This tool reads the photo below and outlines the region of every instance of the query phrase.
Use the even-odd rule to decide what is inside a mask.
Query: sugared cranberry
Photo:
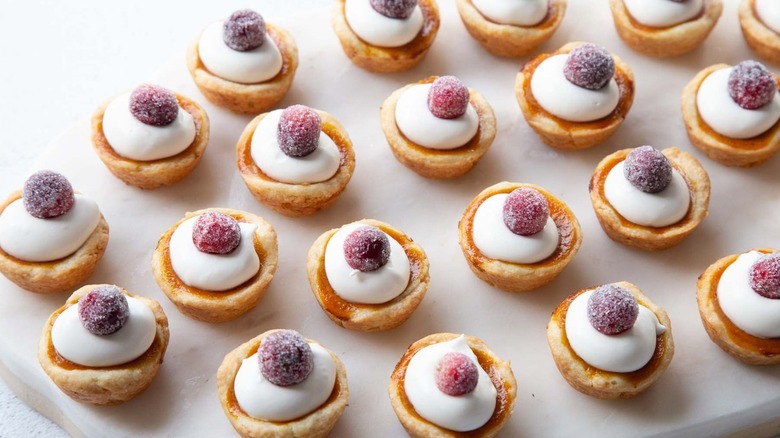
[[[523,236],[528,236],[536,234],[543,230],[550,214],[549,207],[546,197],[536,190],[528,187],[520,187],[511,192],[505,200],[503,208],[503,220],[506,226],[514,233]]]
[[[465,114],[469,103],[469,90],[456,76],[443,76],[436,79],[430,87],[427,100],[428,108],[435,117],[443,119],[452,119],[457,118]]]
[[[637,300],[630,292],[619,286],[612,284],[609,284],[598,287],[590,296],[587,307],[588,318],[592,326],[598,331],[607,335],[616,335],[626,331],[632,328],[638,316],[639,309]]]
[[[78,309],[79,317],[83,326],[91,333],[97,335],[108,335],[117,331],[122,328],[128,319],[129,315],[129,308],[127,299],[124,293],[116,286],[102,285],[92,290],[81,298],[78,303]]]
[[[241,238],[240,227],[237,220],[218,211],[207,211],[196,219],[192,234],[193,242],[199,251],[212,254],[227,254],[233,251],[240,244]]]
[[[56,172],[45,170],[34,173],[24,183],[22,195],[23,204],[28,213],[37,218],[45,219],[57,217],[65,214],[72,208],[75,202],[74,192],[70,183],[64,176]]]
[[[576,85],[587,89],[594,90],[600,89],[606,85],[609,80],[613,77],[615,70],[615,64],[611,54],[604,47],[591,43],[585,43],[570,52],[564,67],[564,75],[570,82]]]
[[[780,299],[780,253],[765,254],[755,262],[751,267],[749,271],[749,279],[751,288],[761,296],[772,299]]]
[[[287,155],[291,157],[304,157],[314,152],[318,145],[321,129],[322,129],[321,118],[315,110],[303,105],[294,105],[283,110],[277,128],[277,141],[281,150]]]
[[[776,81],[772,73],[768,71],[764,65],[756,61],[750,60],[746,60],[736,65],[731,72],[728,79],[728,86],[729,94],[736,103],[741,107],[745,109],[757,109],[772,101],[778,89]]]
[[[345,258],[349,266],[362,272],[368,272],[376,270],[383,266],[388,262],[390,255],[390,244],[389,239],[385,233],[376,227],[367,225],[358,227],[348,235],[344,242],[344,250]]]
[[[642,146],[632,150],[627,156],[624,163],[624,176],[633,186],[642,191],[648,193],[657,193],[663,191],[671,183],[672,177],[672,167],[667,157],[660,151],[650,146]]]
[[[159,86],[148,84],[142,84],[133,91],[130,96],[130,111],[136,119],[145,124],[153,126],[165,126],[170,124],[176,119],[179,109],[178,102],[175,96],[171,91]]]
[[[414,9],[418,4],[418,0],[370,0],[370,4],[374,10],[384,16],[391,18],[404,19],[409,17]]]
[[[470,393],[476,388],[479,376],[476,364],[467,356],[458,352],[449,352],[443,356],[437,367],[435,377],[436,384],[439,389],[446,394],[453,396],[458,396]]]
[[[311,347],[299,332],[292,330],[280,330],[270,334],[264,338],[259,348],[258,355],[262,375],[271,383],[278,386],[290,386],[304,381],[313,369],[313,355]]]
[[[223,40],[227,46],[234,50],[242,52],[253,50],[263,45],[266,35],[266,24],[262,16],[253,10],[247,9],[235,11],[224,23],[223,28]]]

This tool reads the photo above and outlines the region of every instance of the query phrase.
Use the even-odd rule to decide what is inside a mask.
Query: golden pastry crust
[[[765,339],[756,337],[742,330],[732,323],[724,313],[718,301],[717,288],[723,273],[741,254],[734,254],[722,258],[711,265],[702,273],[698,280],[697,287],[697,303],[702,322],[707,333],[713,342],[726,352],[743,362],[752,365],[773,365],[780,364],[780,338]],[[756,248],[752,250],[766,254],[779,252],[778,250],[769,248]]]
[[[422,12],[424,21],[422,30],[411,42],[399,47],[381,47],[372,45],[359,38],[352,30],[345,17],[345,0],[335,0],[331,13],[331,24],[339,40],[343,50],[352,63],[359,67],[372,72],[381,73],[391,73],[405,71],[417,65],[426,55],[436,36],[440,25],[439,10],[435,0],[419,0],[419,6]]]
[[[624,288],[633,294],[639,303],[653,312],[661,324],[666,328],[665,332],[657,337],[654,355],[644,367],[629,373],[610,372],[598,369],[588,364],[576,354],[569,344],[565,329],[565,323],[567,312],[572,301],[579,295],[594,288],[580,290],[568,297],[555,309],[547,326],[547,339],[555,363],[565,380],[578,391],[593,397],[605,399],[623,399],[637,396],[658,380],[668,367],[674,354],[674,346],[671,323],[665,310],[654,304],[635,284],[622,281],[615,284]]]
[[[716,24],[722,12],[723,5],[721,0],[704,0],[702,12],[696,17],[688,21],[672,26],[661,28],[650,27],[637,22],[629,13],[623,0],[610,0],[610,7],[617,32],[621,39],[633,50],[647,55],[659,57],[668,57],[681,55],[690,51],[702,44]]]
[[[385,303],[377,304],[364,304],[348,302],[337,295],[329,283],[325,270],[325,251],[330,238],[337,232],[338,228],[327,231],[316,240],[308,251],[306,266],[308,279],[313,293],[326,315],[336,324],[347,329],[365,331],[385,330],[397,327],[407,320],[416,309],[424,297],[429,285],[429,263],[423,248],[400,230],[386,223],[371,219],[364,219],[352,223],[371,225],[380,229],[398,242],[405,251],[411,266],[411,277],[405,290],[395,298]]]
[[[461,18],[469,34],[488,51],[495,55],[505,57],[518,57],[528,54],[541,44],[550,39],[561,23],[565,14],[567,0],[551,0],[546,17],[538,24],[531,26],[523,26],[500,24],[492,21],[483,16],[470,0],[456,0],[456,5]]]
[[[611,239],[628,246],[650,251],[666,249],[681,243],[702,221],[708,214],[710,194],[710,180],[706,171],[693,155],[675,148],[668,148],[661,151],[669,160],[674,169],[678,171],[686,182],[690,195],[690,204],[687,214],[677,223],[663,227],[652,227],[635,224],[622,217],[608,201],[604,192],[604,183],[611,169],[624,160],[632,149],[621,150],[607,156],[599,163],[590,181],[589,188],[591,201],[598,220],[605,232]]]
[[[241,345],[226,355],[217,372],[217,384],[219,400],[227,417],[241,437],[264,438],[325,437],[333,429],[347,405],[349,400],[349,393],[345,366],[333,352],[329,352],[336,366],[336,379],[332,393],[326,402],[314,411],[304,416],[294,420],[285,422],[276,422],[260,420],[251,417],[242,410],[235,397],[234,388],[235,377],[244,359],[256,353],[261,343],[262,339],[278,330],[269,330],[250,340]],[[307,339],[308,342],[317,342]]]
[[[620,98],[616,108],[608,115],[598,120],[587,122],[572,122],[564,120],[543,109],[536,100],[531,91],[531,79],[536,68],[546,59],[555,55],[568,53],[584,43],[580,42],[573,42],[565,45],[555,52],[540,55],[525,64],[517,76],[515,86],[515,92],[519,106],[527,122],[545,144],[551,147],[562,150],[575,150],[587,148],[603,142],[617,130],[627,115],[633,102],[634,96],[634,76],[629,66],[618,57],[612,54],[616,67],[614,76],[620,91]]]
[[[557,277],[573,258],[580,248],[582,240],[582,232],[579,222],[566,204],[549,192],[536,185],[506,182],[501,182],[485,189],[472,200],[459,222],[459,241],[461,249],[471,269],[478,278],[493,286],[509,292],[526,292],[540,287],[550,282]],[[476,246],[473,240],[473,227],[474,217],[480,205],[487,199],[496,194],[510,193],[521,186],[537,190],[547,199],[551,216],[557,227],[560,237],[558,247],[549,257],[536,263],[528,264],[512,263],[486,257]]]
[[[89,367],[76,364],[60,356],[54,348],[51,337],[51,330],[55,320],[66,308],[78,304],[79,299],[95,288],[103,285],[86,285],[75,291],[68,299],[65,304],[51,315],[44,326],[39,343],[38,358],[43,370],[64,393],[76,401],[98,405],[115,405],[130,400],[142,392],[149,386],[156,375],[162,363],[169,339],[168,320],[162,308],[157,301],[131,294],[122,288],[124,295],[140,300],[150,308],[156,320],[156,335],[149,349],[139,357],[125,364],[107,367]]]
[[[755,9],[755,0],[741,0],[738,8],[739,20],[742,31],[746,41],[751,48],[762,58],[774,64],[780,64],[780,35],[765,25],[756,14]]]
[[[224,79],[211,73],[204,65],[199,54],[199,36],[187,50],[186,57],[187,67],[196,85],[210,103],[236,113],[254,115],[266,111],[274,106],[285,96],[291,85],[299,63],[297,46],[295,40],[287,30],[267,22],[267,37],[271,38],[277,46],[282,56],[282,67],[279,73],[273,78],[262,83],[250,84],[243,84]]]
[[[212,208],[185,213],[185,217],[172,226],[161,236],[152,257],[152,270],[158,286],[175,305],[180,312],[189,317],[211,323],[218,323],[232,320],[254,308],[264,294],[276,271],[278,262],[278,249],[276,233],[272,225],[260,217],[243,211],[221,208]],[[256,225],[253,244],[255,251],[260,259],[260,268],[256,275],[240,285],[229,290],[217,292],[204,290],[186,285],[173,270],[170,257],[170,241],[174,231],[186,220],[200,215],[208,211],[218,211],[234,218],[239,222]]]
[[[355,165],[355,156],[350,139],[344,127],[331,115],[322,111],[317,111],[322,120],[322,131],[335,142],[341,153],[341,160],[338,171],[329,179],[322,182],[306,184],[285,183],[273,179],[264,173],[254,162],[251,155],[251,143],[256,127],[267,114],[260,114],[247,125],[238,141],[236,148],[238,170],[247,187],[257,200],[273,210],[288,216],[310,215],[333,204],[344,190],[352,176]]]
[[[416,83],[407,85],[393,92],[384,102],[380,108],[380,116],[382,129],[394,155],[403,165],[424,177],[436,179],[449,179],[458,177],[466,173],[473,168],[490,147],[496,135],[496,120],[494,112],[491,106],[483,96],[470,88],[470,103],[476,111],[479,119],[479,126],[477,132],[472,139],[464,145],[455,149],[443,150],[432,149],[416,144],[402,134],[396,123],[395,114],[397,102],[403,93],[409,88],[419,84],[430,84],[439,77],[431,76]]]
[[[192,116],[195,124],[196,135],[193,141],[187,149],[173,156],[151,161],[140,161],[127,158],[120,155],[111,147],[103,132],[103,116],[108,105],[112,102],[114,98],[105,101],[93,114],[91,123],[92,139],[92,144],[99,157],[112,174],[127,184],[144,189],[154,189],[164,185],[172,185],[182,180],[194,170],[204,153],[209,140],[210,123],[206,112],[195,102],[177,93],[174,93],[180,107]]]
[[[477,357],[479,364],[487,373],[497,391],[496,408],[492,416],[485,425],[475,430],[467,432],[456,432],[436,425],[424,419],[415,411],[413,406],[407,397],[404,388],[406,371],[410,360],[418,351],[427,346],[452,340],[461,335],[449,333],[435,333],[427,336],[413,343],[407,350],[396,366],[391,376],[388,390],[391,404],[399,420],[411,437],[435,437],[439,438],[476,436],[481,437],[492,437],[498,434],[501,429],[512,415],[517,391],[517,384],[509,361],[504,361],[488,347],[486,343],[477,337],[465,336],[467,343]]]
[[[45,262],[27,262],[12,256],[0,248],[0,272],[11,281],[20,287],[31,292],[45,294],[62,292],[73,289],[92,275],[104,253],[109,240],[109,227],[102,214],[95,229],[81,246],[73,253],[61,259]],[[13,202],[21,198],[22,191],[14,191],[0,206],[0,215]]]
[[[689,138],[692,144],[703,152],[710,158],[726,166],[752,167],[761,164],[776,154],[780,149],[780,121],[758,136],[747,139],[735,139],[724,136],[716,132],[706,124],[699,114],[697,103],[697,94],[702,83],[711,73],[731,66],[724,64],[716,64],[702,70],[687,84],[682,93],[681,102],[682,115]],[[775,77],[780,85],[780,78]]]

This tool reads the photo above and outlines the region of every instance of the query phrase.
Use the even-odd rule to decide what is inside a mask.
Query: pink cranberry
[[[91,333],[97,335],[108,335],[116,332],[124,326],[129,316],[129,308],[127,299],[125,295],[117,286],[110,285],[103,285],[95,288],[81,298],[78,303],[78,309],[79,317],[83,326]]]
[[[624,163],[624,176],[633,186],[642,191],[648,193],[657,193],[666,189],[671,182],[672,178],[672,167],[667,157],[660,151],[650,146],[642,146],[632,150],[627,156]]]
[[[570,82],[576,85],[587,89],[594,90],[603,88],[613,76],[615,71],[615,64],[611,54],[602,46],[590,43],[585,43],[570,52],[564,67],[564,75]]]
[[[457,352],[449,352],[443,356],[437,367],[435,377],[436,384],[439,389],[446,394],[453,396],[458,396],[470,393],[476,388],[479,376],[477,366],[469,357],[464,354]]]
[[[616,335],[624,332],[632,328],[638,316],[639,309],[637,300],[630,292],[623,288],[614,284],[608,284],[599,287],[592,293],[589,299],[587,308],[588,318],[592,326],[598,331],[607,335]]]
[[[292,330],[280,330],[270,334],[264,338],[259,348],[258,355],[262,375],[271,383],[278,386],[288,386],[300,383],[305,380],[313,369],[313,355],[311,347],[299,332]]]
[[[133,91],[130,96],[130,112],[136,119],[145,124],[153,126],[166,126],[172,123],[176,119],[179,109],[178,102],[175,96],[171,91],[159,86],[148,84],[142,84]]]
[[[405,19],[411,15],[414,9],[418,4],[418,0],[370,0],[370,4],[374,10],[382,15],[390,18]]]
[[[760,108],[772,101],[778,90],[777,83],[772,73],[768,71],[764,65],[758,62],[751,60],[746,60],[736,65],[732,70],[728,79],[728,86],[729,94],[736,103],[742,108],[751,110]]]
[[[456,76],[441,76],[434,81],[431,86],[428,95],[427,103],[430,111],[435,117],[443,119],[452,119],[460,117],[465,114],[469,103],[469,90]]]
[[[303,105],[294,105],[287,108],[282,112],[277,129],[277,141],[282,152],[291,157],[303,157],[308,155],[315,151],[318,145],[321,129],[322,129],[321,118],[315,110]]]
[[[207,211],[196,219],[192,234],[193,242],[198,250],[205,253],[216,254],[227,254],[233,251],[240,244],[241,238],[240,227],[237,220],[218,211]]]
[[[72,208],[75,202],[74,192],[70,183],[64,176],[56,172],[45,170],[34,173],[24,183],[22,195],[23,204],[28,213],[37,218],[45,219],[57,217],[65,214]]]
[[[550,215],[549,206],[546,197],[536,190],[528,187],[520,187],[511,192],[505,200],[503,208],[503,219],[506,226],[514,233],[523,236],[529,236],[541,232],[544,228]]]
[[[376,227],[367,225],[358,227],[348,235],[344,242],[344,250],[345,258],[349,266],[362,272],[368,272],[376,270],[383,266],[388,262],[390,255],[390,244],[389,239],[385,233]]]
[[[253,10],[247,9],[235,11],[224,23],[223,28],[223,40],[227,46],[234,50],[242,52],[253,50],[263,45],[266,35],[266,24],[262,16]]]
[[[755,262],[751,267],[749,271],[749,279],[751,287],[755,292],[764,297],[772,299],[780,299],[780,253],[765,254]]]

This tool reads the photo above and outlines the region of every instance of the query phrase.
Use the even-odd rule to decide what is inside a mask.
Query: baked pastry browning
[[[551,0],[547,15],[542,22],[532,26],[521,26],[496,23],[484,17],[474,5],[472,0],[457,0],[456,5],[461,18],[469,34],[487,50],[494,55],[506,57],[518,57],[528,54],[541,44],[550,39],[561,23],[565,14],[567,4],[566,0]]]
[[[485,342],[478,338],[471,336],[464,336],[469,347],[476,356],[480,367],[484,369],[490,377],[491,381],[497,392],[495,409],[491,418],[480,428],[466,432],[458,432],[443,428],[425,419],[418,414],[407,397],[404,387],[407,368],[412,357],[419,351],[427,346],[452,340],[460,335],[450,333],[439,333],[429,335],[417,341],[410,346],[397,364],[391,376],[388,390],[391,404],[399,420],[411,437],[495,437],[512,415],[517,391],[517,383],[509,362],[503,360],[487,346]]]
[[[217,386],[220,403],[228,419],[241,437],[283,437],[287,438],[300,437],[326,437],[335,425],[348,404],[349,398],[349,392],[345,367],[338,357],[330,351],[330,355],[336,365],[336,378],[332,393],[325,403],[312,412],[294,420],[281,422],[266,421],[253,418],[243,411],[239,405],[234,392],[234,383],[239,369],[243,360],[255,354],[264,338],[277,330],[270,330],[259,335],[241,345],[226,355],[217,372]]]
[[[697,287],[697,302],[700,315],[705,329],[711,340],[727,353],[747,364],[754,365],[771,365],[780,364],[780,338],[759,338],[744,331],[735,325],[724,313],[718,301],[718,285],[724,271],[738,258],[740,254],[734,254],[722,258],[711,265],[699,276]],[[779,252],[770,248],[757,248],[753,250],[766,254]]]
[[[741,0],[738,7],[739,20],[744,37],[749,46],[762,58],[775,64],[780,64],[780,35],[765,25],[756,14],[755,5],[755,0]]]
[[[547,339],[554,361],[561,374],[570,385],[584,394],[603,399],[622,399],[637,396],[658,380],[669,365],[674,354],[674,347],[671,324],[666,312],[644,295],[638,287],[628,282],[622,281],[615,284],[629,291],[636,299],[640,305],[645,307],[654,313],[658,320],[666,329],[663,334],[657,336],[654,354],[645,366],[633,372],[623,373],[605,371],[591,366],[578,356],[572,348],[567,337],[565,327],[567,312],[572,301],[579,295],[591,289],[581,290],[568,297],[555,309],[547,326]]]
[[[141,393],[149,386],[156,375],[162,363],[169,339],[168,320],[158,302],[123,291],[127,296],[141,301],[151,309],[156,322],[156,333],[152,344],[143,355],[125,364],[105,367],[88,367],[71,362],[58,354],[52,343],[52,326],[59,315],[67,308],[78,304],[79,299],[100,285],[86,285],[77,290],[69,297],[64,306],[56,310],[45,323],[38,347],[38,359],[43,370],[64,393],[76,401],[98,405],[115,405],[129,400]]]

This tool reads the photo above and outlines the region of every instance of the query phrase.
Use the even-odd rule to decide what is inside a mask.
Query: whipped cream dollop
[[[312,153],[303,157],[292,157],[287,155],[280,149],[277,139],[277,129],[283,110],[274,110],[266,115],[257,126],[251,141],[251,155],[254,162],[265,174],[274,179],[281,182],[295,184],[315,183],[325,181],[335,175],[339,168],[341,156],[338,146],[324,132],[320,133],[318,146]]]
[[[308,343],[311,347],[313,356],[313,368],[307,378],[300,383],[288,386],[277,386],[267,380],[261,372],[257,353],[243,360],[234,380],[234,390],[237,402],[243,411],[250,416],[256,419],[272,421],[289,421],[303,416],[313,411],[324,403],[332,393],[336,378],[336,366],[329,352],[323,347],[315,343]]]
[[[618,105],[620,98],[620,91],[614,76],[603,88],[596,90],[592,90],[575,85],[564,76],[564,67],[568,58],[568,54],[560,54],[549,57],[537,66],[531,78],[531,92],[540,106],[550,113],[562,119],[573,122],[586,122],[600,119],[610,114]]]
[[[638,22],[646,26],[659,28],[673,26],[690,20],[698,16],[701,12],[703,8],[703,0],[689,0],[681,2],[668,0],[624,0],[625,6],[631,16]]]
[[[709,127],[716,132],[727,137],[737,139],[746,139],[760,135],[772,127],[780,118],[780,96],[776,93],[772,101],[757,109],[745,109],[739,106],[730,95],[728,89],[728,80],[733,67],[726,67],[713,72],[705,78],[701,84],[697,94],[697,105],[700,116]]]
[[[671,182],[663,191],[655,193],[647,193],[637,188],[625,178],[624,173],[625,162],[623,161],[613,167],[608,174],[604,184],[604,193],[607,200],[618,213],[630,222],[643,226],[662,227],[674,224],[684,218],[688,211],[690,203],[690,196],[687,183],[680,173],[673,166]]]
[[[495,23],[520,26],[533,26],[542,22],[547,15],[549,6],[549,0],[473,0],[473,4],[478,11],[486,18]]]
[[[163,126],[155,126],[146,124],[138,120],[130,111],[130,91],[117,97],[106,107],[103,118],[103,133],[112,149],[121,156],[134,160],[143,161],[151,161],[173,156],[187,149],[194,140],[196,135],[196,128],[192,115],[180,107],[175,120],[170,124]]]
[[[757,251],[751,251],[741,255],[730,265],[725,269],[717,286],[717,295],[720,306],[724,313],[733,324],[744,331],[754,336],[762,338],[780,338],[780,300],[767,298],[755,292],[750,285],[749,276],[749,271],[751,267],[763,254]]]
[[[452,340],[435,344],[420,349],[409,361],[404,380],[404,391],[415,410],[420,416],[437,425],[458,432],[472,431],[482,426],[492,417],[496,403],[497,391],[485,370],[480,366],[476,356],[466,342],[465,337],[462,335]],[[435,381],[436,370],[443,356],[451,352],[463,353],[477,365],[478,375],[477,386],[472,392],[457,396],[448,395],[440,390]]]
[[[755,0],[754,7],[755,12],[761,22],[767,27],[775,32],[780,33],[780,2],[773,0]]]
[[[198,44],[199,56],[204,65],[210,72],[219,77],[230,81],[245,84],[261,83],[273,78],[281,71],[283,64],[283,59],[278,47],[272,38],[267,33],[263,44],[257,48],[245,51],[237,51],[226,45],[223,38],[223,31],[224,21],[219,21],[211,24],[202,32]]]
[[[397,127],[411,141],[426,148],[443,150],[457,148],[464,145],[471,140],[478,131],[479,123],[479,116],[471,103],[467,105],[466,113],[459,117],[452,119],[446,119],[435,117],[428,107],[428,95],[432,84],[417,84],[406,89],[398,99],[395,110],[395,118]]]
[[[352,30],[359,38],[372,45],[380,47],[400,47],[412,41],[423,28],[424,18],[420,6],[416,6],[410,16],[404,19],[387,17],[374,10],[368,0],[346,0],[344,8],[346,21]]]
[[[131,361],[143,355],[152,344],[156,335],[156,321],[152,310],[143,302],[135,298],[127,296],[129,312],[128,319],[118,331],[107,335],[96,335],[89,332],[83,325],[80,319],[77,304],[72,305],[63,311],[54,322],[51,331],[52,344],[59,355],[72,362],[83,366],[96,367],[105,367],[123,364]]]
[[[242,284],[256,275],[260,267],[260,261],[254,246],[254,233],[257,228],[255,224],[239,222],[241,238],[239,245],[231,252],[227,254],[213,254],[199,251],[193,241],[192,233],[199,215],[183,221],[174,231],[170,240],[170,254],[171,266],[179,278],[189,286],[210,291],[223,291],[231,289]]]
[[[43,262],[57,260],[73,254],[83,245],[96,228],[100,220],[100,213],[96,202],[80,194],[75,194],[75,202],[73,208],[63,215],[53,218],[42,219],[34,217],[28,213],[21,198],[8,205],[0,216],[0,248],[12,256],[28,262]]]
[[[594,290],[589,290],[579,295],[571,302],[566,315],[565,326],[565,331],[571,347],[577,355],[590,365],[605,371],[618,372],[633,372],[645,366],[653,356],[656,346],[656,338],[665,332],[666,328],[660,323],[654,313],[640,303],[638,316],[633,328],[616,335],[606,335],[596,330],[591,324],[588,317],[588,301]]]
[[[327,279],[336,294],[345,300],[353,303],[374,304],[380,304],[392,300],[403,292],[409,283],[411,271],[409,260],[402,246],[391,236],[387,235],[390,245],[390,256],[388,262],[383,266],[373,271],[362,272],[349,266],[344,254],[344,241],[352,232],[365,224],[354,223],[342,226],[329,240],[326,247],[324,260]]]
[[[535,235],[526,236],[515,234],[505,224],[503,218],[503,207],[508,194],[504,193],[491,196],[482,202],[474,215],[472,236],[475,246],[487,257],[513,263],[535,263],[545,259],[555,252],[559,243],[559,231],[553,219],[549,216],[543,230]]]

